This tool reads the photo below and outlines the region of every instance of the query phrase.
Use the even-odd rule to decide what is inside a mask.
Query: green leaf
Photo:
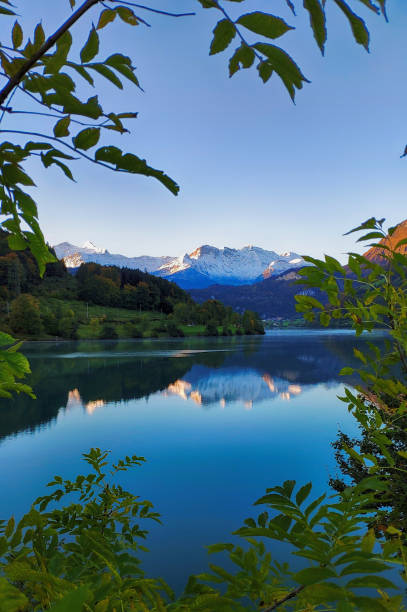
[[[66,595],[55,605],[50,608],[51,612],[72,612],[75,610],[79,611],[91,596],[91,594],[87,586],[82,586],[70,592]]]
[[[134,67],[132,67],[131,60],[126,56],[119,54],[113,54],[106,59],[104,63],[112,67],[120,73],[139,87],[140,87],[139,82],[137,78],[134,73]]]
[[[362,551],[365,552],[372,553],[376,540],[376,538],[375,533],[373,528],[370,528],[365,535],[362,540],[361,547]]]
[[[234,38],[236,34],[236,29],[234,25],[227,19],[223,19],[217,23],[213,31],[214,36],[210,48],[210,55],[213,55],[222,51],[226,49]]]
[[[129,8],[124,6],[120,6],[116,8],[116,10],[121,20],[130,25],[135,26],[139,25],[139,22],[134,12]]]
[[[294,580],[300,584],[305,586],[321,582],[329,578],[337,577],[334,571],[328,568],[320,567],[310,567],[302,570],[293,575]]]
[[[113,22],[116,17],[116,11],[111,9],[106,9],[101,12],[97,26],[97,30],[104,28],[107,25],[111,22]]]
[[[324,312],[321,312],[319,317],[320,321],[320,324],[326,327],[328,326],[331,320],[331,316],[326,312],[322,311]]]
[[[70,115],[66,115],[68,116],[64,117],[57,122],[54,127],[54,135],[59,138],[64,137],[69,135],[69,127],[71,120],[71,119]]]
[[[35,186],[35,183],[33,181],[21,168],[14,164],[5,164],[2,170],[5,183],[9,186],[18,184],[19,183],[29,186]]]
[[[90,149],[97,144],[100,138],[100,128],[86,128],[78,133],[72,140],[75,148],[86,150]]]
[[[0,7],[0,14],[11,15],[13,16],[17,14],[13,11],[2,7]]]
[[[258,43],[253,46],[267,57],[269,63],[280,77],[287,89],[292,99],[294,100],[295,94],[295,88],[302,89],[302,82],[309,82],[304,76],[299,68],[292,58],[287,53],[277,46],[266,43]]]
[[[24,593],[23,593],[15,587],[10,584],[5,578],[0,578],[0,596],[1,608],[2,612],[22,612],[30,608],[30,604]]]
[[[354,369],[351,367],[344,367],[340,370],[339,375],[342,376],[348,376],[353,374],[354,373]]]
[[[43,56],[43,61],[45,65],[45,74],[54,74],[58,73],[65,64],[67,60],[68,55],[72,45],[72,36],[68,29],[57,41],[56,44],[56,50],[54,54]]]
[[[15,250],[25,250],[27,247],[27,243],[23,237],[24,236],[13,234],[12,234],[8,236],[8,244],[10,249]]]
[[[312,488],[312,483],[310,482],[305,485],[299,489],[298,493],[296,495],[296,503],[300,506],[310,493]]]
[[[102,161],[118,165],[122,156],[122,152],[119,148],[112,146],[108,146],[100,148],[96,151],[95,156],[96,161]]]
[[[45,35],[44,30],[41,23],[38,23],[35,29],[34,36],[33,50],[38,52],[40,48],[41,48],[45,41]]]
[[[370,560],[361,560],[356,562],[355,562],[348,565],[341,571],[340,576],[343,576],[355,573],[356,574],[369,573],[382,572],[389,569],[389,565],[386,564],[380,561]]]
[[[353,352],[356,358],[357,358],[361,361],[366,365],[367,364],[367,360],[364,354],[359,350],[355,348],[353,348]]]
[[[60,168],[64,173],[70,180],[75,181],[75,180],[69,167],[68,166],[57,159],[53,159],[53,161],[52,163]]]
[[[249,68],[253,63],[255,58],[255,54],[252,48],[244,44],[242,44],[235,52],[230,59],[229,64],[229,75],[232,76],[241,68]]]
[[[383,237],[383,233],[376,231],[372,232],[370,232],[367,234],[358,238],[357,242],[360,242],[368,240],[377,239],[382,240],[384,236]]]
[[[91,68],[109,80],[120,89],[123,89],[123,85],[119,78],[116,75],[110,68],[103,64],[90,64],[88,68]]]
[[[23,41],[23,31],[21,26],[16,19],[12,31],[12,41],[14,49],[18,49],[21,45]]]
[[[67,62],[67,66],[68,66],[75,70],[81,76],[92,86],[94,85],[94,82],[88,71],[82,66],[71,62]]]
[[[271,76],[273,72],[273,68],[271,64],[270,65],[267,61],[263,61],[258,64],[257,68],[260,76],[264,83],[268,81]]]
[[[314,37],[320,49],[322,54],[324,54],[324,48],[327,36],[325,12],[323,7],[318,0],[303,0],[304,8],[308,11],[310,19],[311,28],[312,28]]]
[[[350,230],[344,234],[345,236],[355,232],[367,229],[375,229],[377,224],[377,220],[375,217],[371,217],[364,222],[360,225]]]
[[[282,19],[271,14],[256,11],[254,12],[245,14],[240,17],[237,21],[238,24],[242,25],[249,30],[257,34],[273,39],[280,37],[288,31],[294,29],[296,29],[289,25]]]
[[[147,165],[146,161],[128,152],[127,154],[123,155],[117,164],[117,169],[132,173],[140,174],[153,177],[157,179],[175,195],[177,195],[179,191],[179,187],[176,182],[163,172],[155,169]]]
[[[348,4],[343,0],[334,0],[338,7],[340,8],[347,18],[351,27],[355,41],[359,44],[361,44],[368,52],[369,48],[369,32],[363,19],[354,13]]]
[[[15,525],[15,521],[13,517],[11,517],[8,522],[4,533],[7,538],[9,538],[12,534],[14,530]]]
[[[346,584],[346,588],[350,589],[357,588],[367,588],[382,589],[386,589],[390,588],[394,589],[398,588],[391,581],[381,576],[364,576],[353,579]]]
[[[88,37],[87,41],[82,49],[80,53],[81,62],[86,63],[90,62],[99,52],[99,37],[94,27],[92,27]]]

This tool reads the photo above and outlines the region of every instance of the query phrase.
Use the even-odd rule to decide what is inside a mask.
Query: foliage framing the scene
[[[299,296],[299,307],[309,319],[319,310],[321,323],[328,325],[331,317],[351,319],[357,334],[383,324],[389,329],[388,351],[383,356],[371,342],[371,354],[359,352],[361,384],[354,390],[346,387],[344,399],[362,427],[374,441],[381,455],[357,453],[353,448],[343,448],[365,468],[368,477],[327,502],[321,497],[308,504],[311,484],[296,489],[292,480],[271,489],[257,502],[269,508],[254,519],[248,519],[238,533],[244,544],[216,544],[210,552],[227,552],[237,569],[234,573],[212,563],[211,572],[189,580],[184,594],[177,600],[162,581],[146,579],[136,563],[137,538],[146,535],[137,522],[141,518],[157,519],[149,502],[141,502],[114,482],[109,482],[104,471],[106,454],[94,448],[86,457],[94,472],[71,481],[53,480],[54,493],[39,500],[17,526],[12,518],[2,525],[0,543],[1,566],[0,601],[7,612],[36,609],[111,611],[116,610],[277,610],[403,610],[402,594],[388,595],[396,588],[383,572],[396,565],[406,579],[405,533],[402,525],[392,523],[392,514],[385,516],[379,530],[374,509],[385,500],[389,508],[397,506],[389,480],[394,472],[406,473],[406,450],[397,450],[397,459],[388,451],[395,428],[403,428],[407,397],[405,289],[406,256],[400,252],[401,244],[391,247],[381,241],[382,260],[373,263],[351,253],[347,268],[328,256],[325,261],[313,260],[314,266],[304,270],[305,282],[327,292],[329,306]],[[124,78],[140,88],[131,59],[117,52],[99,62],[99,31],[118,20],[133,26],[148,26],[143,16],[147,11],[177,18],[184,15],[117,0],[87,0],[77,7],[75,0],[68,0],[73,14],[48,39],[40,22],[30,39],[25,36],[23,25],[16,20],[10,28],[10,44],[0,45],[3,84],[0,91],[1,131],[8,139],[0,144],[2,227],[8,231],[11,249],[32,249],[42,273],[51,258],[39,226],[37,205],[31,194],[34,181],[24,168],[25,161],[36,156],[45,167],[58,166],[69,179],[73,179],[71,164],[77,157],[113,170],[154,177],[176,195],[179,187],[170,177],[148,165],[144,159],[99,140],[108,132],[127,133],[127,121],[138,117],[134,109],[118,112],[105,111],[97,94],[81,100],[76,94],[76,80],[80,78],[93,87],[95,78],[103,77],[121,90]],[[240,0],[198,0],[203,8],[219,11],[222,17],[215,26],[210,54],[226,50],[235,38],[239,45],[229,60],[229,75],[255,64],[264,83],[276,72],[292,98],[307,80],[294,60],[280,47],[269,43],[294,29],[284,18],[258,11],[231,16]],[[354,11],[358,5],[385,16],[385,0],[324,1],[304,0],[303,7],[308,12],[314,37],[322,53],[326,42],[326,6],[335,5],[345,16],[357,43],[368,49],[369,34],[363,19]],[[30,368],[11,337],[1,334],[0,393],[7,398],[13,391],[30,391],[18,381]],[[29,99],[38,110],[27,111],[44,123],[32,132],[7,130],[7,116],[21,112],[15,106],[20,96]],[[298,572],[274,560],[258,537],[285,542],[308,564]],[[99,12],[76,61],[71,56],[71,26],[94,9]],[[367,240],[383,239],[382,221],[371,219],[357,229],[368,229]],[[112,467],[113,475],[140,462],[141,458],[129,457]],[[17,14],[10,0],[0,0],[0,15],[5,19]],[[72,492],[74,502],[60,509],[57,503]],[[295,14],[295,2],[286,0],[284,4]],[[262,39],[252,42],[246,37],[254,34]],[[374,589],[374,595],[365,595],[366,589]],[[397,366],[403,375],[393,374]]]
[[[140,522],[143,518],[158,520],[149,502],[144,502],[122,488],[117,480],[120,472],[143,462],[141,457],[127,457],[111,467],[109,480],[107,453],[95,448],[83,456],[93,471],[70,481],[56,476],[49,486],[54,488],[52,494],[38,498],[30,511],[16,524],[13,518],[1,524],[0,551],[0,592],[8,612],[43,609],[65,612],[73,609],[96,612],[122,610],[229,612],[251,610],[321,611],[326,610],[380,612],[406,610],[400,579],[407,583],[407,553],[405,524],[399,522],[397,512],[384,515],[377,511],[384,502],[387,508],[397,508],[399,497],[393,486],[393,476],[403,475],[400,486],[406,488],[407,447],[390,453],[395,431],[406,432],[407,392],[406,341],[407,260],[406,249],[407,239],[390,240],[397,228],[390,228],[388,234],[382,229],[383,221],[371,218],[353,231],[368,230],[360,240],[375,240],[371,259],[351,252],[346,267],[328,255],[302,270],[305,283],[326,292],[329,301],[325,305],[306,295],[297,296],[298,308],[310,319],[319,311],[321,323],[328,325],[331,317],[351,319],[357,334],[372,332],[375,325],[389,330],[384,354],[373,341],[367,343],[367,350],[354,349],[362,367],[356,371],[361,381],[345,388],[344,400],[365,434],[375,441],[379,452],[360,454],[345,445],[342,449],[365,468],[366,474],[358,483],[352,482],[340,493],[310,499],[313,485],[309,483],[297,488],[294,480],[270,488],[255,504],[267,508],[254,518],[248,518],[235,533],[243,542],[217,544],[209,547],[209,552],[227,554],[229,558],[228,570],[219,563],[210,563],[210,571],[190,578],[183,594],[178,598],[162,580],[145,576],[139,564],[138,551],[143,549],[137,542],[147,534]],[[302,567],[274,559],[264,541],[288,544],[288,553],[302,559]],[[345,367],[342,375],[354,375],[355,371]],[[67,506],[60,503],[73,494],[73,500]]]

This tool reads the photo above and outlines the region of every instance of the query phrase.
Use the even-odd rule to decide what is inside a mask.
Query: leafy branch
[[[24,77],[37,63],[61,38],[83,15],[101,1],[99,0],[85,0],[82,6],[75,11],[46,41],[37,52],[33,54],[9,80],[7,84],[0,90],[0,104],[2,105],[13,90],[20,84]]]

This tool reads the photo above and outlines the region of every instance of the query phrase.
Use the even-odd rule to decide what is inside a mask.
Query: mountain
[[[397,226],[392,235],[382,239],[379,243],[392,248],[394,248],[398,242],[402,240],[407,239],[407,219],[399,224]],[[379,263],[383,263],[383,254],[386,252],[385,249],[380,249],[380,247],[371,247],[364,255],[368,260],[374,262]],[[397,249],[401,254],[407,255],[407,244],[403,244]]]
[[[216,284],[236,286],[250,284],[265,279],[271,278],[291,269],[306,265],[301,256],[294,252],[286,252],[281,254],[254,246],[246,246],[241,249],[225,248],[221,249],[208,245],[204,245],[191,252],[178,257],[153,257],[149,256],[133,257],[128,257],[118,254],[111,254],[106,249],[95,246],[92,242],[88,241],[81,247],[64,242],[54,246],[57,256],[64,259],[67,268],[78,268],[82,263],[93,262],[105,265],[115,265],[120,267],[137,268],[175,282],[184,289],[203,288]]]
[[[295,309],[295,294],[308,294],[320,300],[324,299],[321,293],[316,289],[305,288],[295,282],[301,278],[296,269],[292,269],[250,285],[239,286],[223,285],[214,285],[206,288],[189,290],[190,296],[200,304],[208,299],[216,299],[240,312],[247,309],[256,311],[263,319],[282,317],[291,318],[298,316]]]
[[[53,247],[58,258],[63,259],[67,268],[77,268],[83,263],[94,262],[106,266],[117,266],[122,268],[139,269],[145,272],[153,273],[163,265],[174,259],[173,257],[153,257],[149,256],[129,257],[118,254],[111,254],[107,249],[95,246],[92,242],[86,241],[82,247],[77,246],[65,241]]]
[[[241,249],[234,249],[226,247],[221,249],[208,245],[203,245],[192,252],[162,266],[156,273],[168,279],[174,280],[184,288],[201,288],[216,284],[240,285],[249,284],[273,276],[293,267],[297,267],[304,263],[300,255],[290,252],[278,254],[274,251],[270,251],[254,246],[246,246]]]

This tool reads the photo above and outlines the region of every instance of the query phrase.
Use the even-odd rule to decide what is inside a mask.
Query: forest
[[[46,264],[44,277],[40,276],[36,262],[30,251],[11,251],[8,245],[8,232],[0,231],[0,322],[2,331],[16,334],[22,338],[37,339],[58,338],[75,339],[102,339],[155,337],[195,335],[225,335],[260,334],[264,333],[263,325],[258,315],[250,310],[239,314],[219,301],[210,299],[201,304],[196,304],[187,292],[181,289],[174,283],[138,270],[88,263],[82,264],[75,274],[69,273],[62,260]]]

